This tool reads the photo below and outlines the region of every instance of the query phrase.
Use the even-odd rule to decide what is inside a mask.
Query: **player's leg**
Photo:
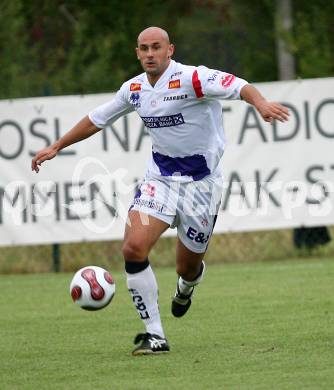
[[[176,267],[176,271],[179,276],[176,289],[175,295],[172,301],[172,314],[176,317],[181,317],[187,312],[191,304],[191,299],[195,286],[200,283],[203,278],[205,267],[203,259],[205,252],[201,253],[196,253],[187,248],[180,239],[178,239],[177,246]]]
[[[182,242],[178,237],[176,252],[176,270],[177,274],[186,280],[194,280],[199,273],[202,267],[202,262],[205,252],[201,253],[196,253],[188,249]]]
[[[128,212],[128,222],[125,227],[125,231],[122,249],[123,254],[126,262],[131,261],[138,263],[145,262],[150,251],[161,235],[169,226],[169,224],[155,217],[136,210],[133,210]],[[146,219],[148,223],[142,223]]]
[[[152,353],[165,352],[169,350],[162,326],[160,316],[158,304],[158,288],[156,280],[148,259],[148,255],[151,249],[161,235],[169,226],[169,224],[149,215],[140,215],[140,211],[130,211],[128,216],[129,222],[126,226],[123,247],[123,254],[125,261],[125,267],[127,279],[127,285],[136,309],[146,328],[146,333],[138,335],[135,340],[135,343],[143,342],[133,352],[134,355],[138,355]],[[148,223],[142,224],[145,217]]]
[[[177,317],[183,316],[187,311],[191,304],[191,299],[195,286],[201,282],[203,278],[205,267],[203,260],[206,251],[215,225],[221,197],[222,189],[222,183],[221,178],[205,178],[201,180],[181,185],[181,190],[184,194],[181,204],[178,205],[178,241],[177,250],[176,269],[179,276],[175,295],[172,301],[172,314]]]

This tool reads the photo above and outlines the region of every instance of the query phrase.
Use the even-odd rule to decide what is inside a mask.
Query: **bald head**
[[[138,35],[137,41],[138,45],[143,41],[149,40],[164,41],[168,44],[170,44],[168,33],[164,30],[158,27],[149,27],[145,29]]]

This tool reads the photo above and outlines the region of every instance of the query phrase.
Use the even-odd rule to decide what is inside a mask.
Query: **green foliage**
[[[251,81],[268,81],[277,79],[275,28],[275,3],[269,0],[260,0],[252,3],[251,8],[247,0],[171,0],[167,1],[149,0],[110,0],[106,1],[78,0],[38,0],[34,1],[14,0],[8,1],[0,0],[0,98],[11,98],[29,96],[89,93],[114,91],[127,79],[142,71],[134,53],[137,34],[143,29],[151,25],[161,26],[169,31],[172,40],[176,45],[175,59],[190,64],[201,64],[235,73]],[[292,34],[285,37],[296,57],[298,77],[317,77],[334,75],[334,3],[323,0],[315,2],[297,0],[293,2],[294,8],[294,28]]]
[[[27,92],[28,79],[31,69],[31,59],[29,55],[27,40],[24,31],[25,20],[22,11],[22,5],[20,1],[12,1],[1,4],[0,13],[0,94],[4,97],[12,97],[12,88],[16,89],[16,96],[25,95]]]
[[[295,13],[294,38],[295,50],[298,66],[298,76],[304,78],[319,77],[334,76],[334,25],[333,21],[334,9],[334,3],[330,1],[325,1],[311,2],[298,0],[295,6]]]
[[[257,389],[331,389],[334,383],[333,358],[333,319],[332,302],[334,263],[329,260],[308,260],[282,262],[208,266],[203,284],[198,286],[192,307],[184,318],[175,320],[170,313],[170,302],[175,286],[175,270],[171,268],[158,268],[156,273],[159,285],[159,304],[165,329],[171,348],[170,354],[162,356],[131,357],[133,337],[144,329],[127,291],[123,272],[113,273],[116,281],[116,295],[110,307],[98,312],[85,312],[71,302],[69,291],[70,274],[49,275],[0,276],[2,290],[0,301],[2,314],[0,318],[1,340],[1,390],[72,389],[92,390],[97,389],[134,390],[149,389],[195,389]]]

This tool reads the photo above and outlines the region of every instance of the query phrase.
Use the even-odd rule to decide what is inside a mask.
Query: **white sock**
[[[165,338],[161,322],[158,304],[158,288],[155,276],[150,265],[142,271],[135,273],[126,273],[127,277],[127,285],[137,311],[144,323],[148,333],[155,334]]]
[[[203,260],[202,262],[202,266],[201,273],[192,281],[187,281],[185,280],[180,276],[178,280],[178,285],[180,293],[186,295],[190,295],[192,292],[195,286],[201,282],[204,276],[205,266],[205,264]]]

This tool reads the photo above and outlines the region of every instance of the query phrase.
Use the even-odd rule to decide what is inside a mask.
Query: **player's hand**
[[[288,108],[278,103],[273,102],[269,102],[265,100],[262,101],[255,106],[257,110],[265,121],[270,123],[274,120],[278,120],[282,122],[286,122],[289,118],[289,112]]]
[[[39,151],[32,160],[31,165],[31,169],[37,173],[39,172],[39,168],[44,161],[53,159],[57,154],[58,150],[54,145],[45,148]]]

